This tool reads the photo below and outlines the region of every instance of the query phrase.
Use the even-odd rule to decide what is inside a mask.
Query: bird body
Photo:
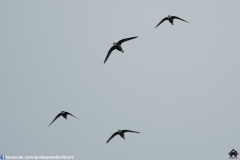
[[[62,111],[61,113],[61,117],[62,116],[66,119],[67,119],[67,115],[65,111]]]
[[[173,26],[174,24],[173,25],[173,20],[172,16],[168,15],[168,20]]]
[[[66,120],[67,118],[67,114],[62,114],[62,115]]]
[[[118,130],[119,135],[124,139],[125,139],[124,134],[121,130]]]

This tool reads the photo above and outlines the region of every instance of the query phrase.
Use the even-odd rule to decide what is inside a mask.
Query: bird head
[[[169,14],[168,16],[169,20],[171,17]]]
[[[65,112],[66,111],[62,111],[61,114],[64,114]]]
[[[118,133],[121,133],[121,130],[118,130]]]
[[[116,46],[117,44],[118,43],[114,42],[113,45]]]

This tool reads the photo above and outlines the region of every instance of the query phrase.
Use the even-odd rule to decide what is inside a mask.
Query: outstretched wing
[[[175,16],[172,16],[173,19],[178,19],[188,23],[190,22],[187,22],[187,21]]]
[[[161,20],[155,28],[157,28],[160,24],[166,20],[168,20],[168,18],[166,16],[165,18]]]
[[[61,113],[59,113],[50,124],[48,127],[59,117],[61,116]]]
[[[120,40],[121,41],[118,41],[119,46],[120,45],[124,42],[137,38],[138,36],[134,37],[132,37]]]
[[[108,143],[112,138],[118,134],[120,133],[116,132],[108,139],[109,140],[105,143]]]
[[[108,52],[108,53],[105,59],[104,63],[105,65],[105,63],[109,57],[111,53],[115,48],[116,50],[116,46],[112,46]]]
[[[129,130],[122,130],[123,133],[127,132],[140,133],[140,132],[133,131]]]
[[[80,120],[82,119],[80,119],[68,112],[64,112],[68,115],[70,115]]]

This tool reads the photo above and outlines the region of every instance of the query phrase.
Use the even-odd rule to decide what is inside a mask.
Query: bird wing
[[[124,42],[137,38],[138,36],[134,37],[132,37],[120,40],[121,41],[118,41],[119,46],[120,45]]]
[[[128,132],[139,133],[141,132],[139,132],[128,130],[122,130],[122,133]]]
[[[118,134],[120,133],[116,132],[108,139],[109,140],[105,143],[108,143],[112,138]]]
[[[59,117],[61,116],[61,113],[59,113],[50,124],[48,127]]]
[[[165,18],[161,20],[155,28],[156,28],[163,22],[168,19],[166,16]]]
[[[68,112],[65,113],[68,115],[70,115],[80,120],[82,119],[80,119]]]
[[[105,59],[104,63],[105,65],[105,63],[109,57],[111,53],[115,48],[116,50],[116,46],[112,46],[108,52],[108,53]]]
[[[174,16],[171,17],[174,19],[178,19],[188,23],[190,23],[178,17]]]

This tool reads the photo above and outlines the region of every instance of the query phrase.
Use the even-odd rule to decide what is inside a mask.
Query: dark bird
[[[76,117],[70,113],[68,112],[62,111],[62,112],[58,114],[50,124],[48,127],[58,118],[61,116],[62,116],[66,119],[67,119],[67,115],[70,115],[80,120],[82,120]]]
[[[108,143],[114,136],[119,135],[124,139],[125,139],[124,134],[126,132],[141,133],[139,132],[127,130],[119,130],[113,134],[108,140],[106,143]]]
[[[173,26],[174,24],[173,23],[173,19],[178,19],[188,23],[190,23],[178,17],[174,16],[167,15],[169,16],[167,17],[166,17],[159,22],[159,23],[155,28],[159,26],[160,24],[166,20],[168,20]]]
[[[135,36],[137,37],[132,37],[124,39],[121,40],[116,43],[115,41],[113,44],[113,45],[108,52],[108,53],[105,59],[104,64],[106,62],[110,55],[113,50],[116,49],[122,52],[123,53],[124,52],[121,46],[122,43],[136,38],[139,36]]]

